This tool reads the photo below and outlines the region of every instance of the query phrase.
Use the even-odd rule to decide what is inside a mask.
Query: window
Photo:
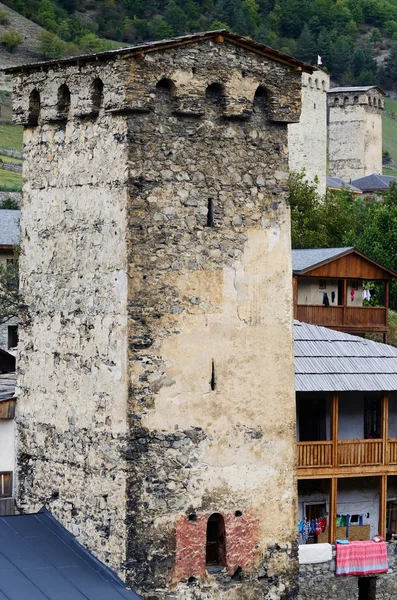
[[[324,280],[319,280],[319,289],[326,289],[327,285],[326,284],[326,280],[322,279]]]
[[[381,433],[380,416],[381,416],[380,399],[378,398],[365,398],[364,403],[364,439],[378,439],[381,437]]]
[[[397,500],[391,500],[387,502],[387,514],[386,520],[387,526],[387,530],[389,534],[397,534]]]
[[[37,126],[40,113],[40,94],[35,88],[31,93],[29,97],[29,107],[28,124],[32,126]]]
[[[91,90],[92,113],[97,116],[103,104],[103,84],[102,79],[98,78],[94,80]]]
[[[12,472],[3,472],[1,473],[0,474],[0,498],[12,497],[12,482],[13,484],[12,477]]]
[[[326,516],[326,504],[323,502],[319,503],[305,504],[305,515],[306,519],[310,520],[314,520]]]
[[[223,84],[217,83],[213,83],[206,88],[205,96],[207,100],[213,105],[217,107],[222,107],[224,103],[225,93]]]
[[[18,326],[16,325],[9,325],[8,328],[8,349],[17,347],[18,343]]]
[[[206,566],[225,566],[226,553],[225,538],[225,526],[223,517],[220,513],[215,513],[210,516],[207,523],[206,548]]]
[[[71,100],[69,88],[65,83],[59,87],[58,91],[57,108],[57,117],[62,120],[67,119],[70,110]]]

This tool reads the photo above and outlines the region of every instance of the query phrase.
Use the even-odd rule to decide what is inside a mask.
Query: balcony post
[[[332,395],[331,406],[331,429],[332,451],[332,467],[335,468],[338,466],[338,393],[333,391]]]
[[[343,281],[343,310],[342,321],[343,327],[346,323],[346,317],[347,297],[347,281],[345,278]]]
[[[379,499],[379,515],[378,532],[382,537],[386,538],[386,514],[387,492],[387,475],[380,476]]]
[[[337,505],[337,501],[338,481],[337,477],[332,477],[330,480],[330,492],[329,515],[329,525],[328,529],[329,535],[329,543],[334,545],[336,537],[336,523]]]
[[[382,446],[382,464],[384,465],[389,463],[388,456],[388,398],[388,392],[384,392],[382,395],[381,416],[381,424]]]

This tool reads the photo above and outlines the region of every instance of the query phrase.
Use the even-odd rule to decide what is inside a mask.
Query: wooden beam
[[[388,453],[388,429],[389,407],[389,396],[387,391],[382,394],[381,407],[381,425],[382,447],[382,464],[384,465],[388,464],[388,459],[387,461]]]
[[[379,517],[378,532],[382,537],[386,538],[386,514],[387,492],[387,475],[383,475],[380,477],[379,500]]]
[[[332,450],[332,465],[335,469],[338,465],[338,403],[338,393],[333,391],[331,402],[331,439],[333,443]]]
[[[397,475],[397,466],[394,464],[391,465],[351,466],[343,466],[335,468],[327,467],[306,467],[297,469],[297,476],[298,480],[309,479],[328,479],[334,477],[342,478],[363,477],[377,477],[383,475]]]
[[[336,524],[337,502],[338,478],[331,478],[330,483],[330,489],[329,512],[329,525],[328,529],[329,537],[329,543],[331,544],[335,543],[336,535]]]

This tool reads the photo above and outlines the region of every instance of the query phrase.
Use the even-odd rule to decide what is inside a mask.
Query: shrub
[[[14,29],[11,29],[5,32],[4,32],[0,39],[0,42],[5,45],[8,51],[12,54],[23,42],[23,35]]]
[[[7,12],[2,10],[0,10],[0,24],[3,25],[7,25],[9,22],[9,16]]]

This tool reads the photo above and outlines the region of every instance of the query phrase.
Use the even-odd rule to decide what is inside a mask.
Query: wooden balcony
[[[298,476],[310,475],[314,477],[337,475],[343,476],[343,470],[346,469],[346,473],[358,475],[368,475],[372,473],[389,472],[396,472],[397,458],[397,439],[388,439],[385,445],[382,439],[372,439],[368,440],[340,440],[335,443],[331,441],[298,442]]]
[[[388,323],[388,311],[386,307],[373,307],[369,306],[357,307],[341,306],[303,305],[299,304],[295,306],[295,313],[294,318],[300,321],[311,324],[334,328],[343,331],[347,331],[366,332],[370,331],[377,332],[386,332]]]

